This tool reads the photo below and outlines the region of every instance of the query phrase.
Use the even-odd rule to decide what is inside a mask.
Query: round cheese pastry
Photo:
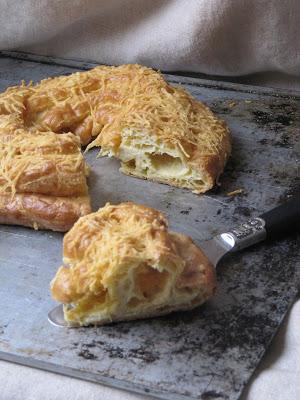
[[[13,197],[17,194],[27,195],[36,194],[31,200],[40,196],[59,197],[79,197],[86,196],[86,203],[89,199],[86,178],[88,169],[80,150],[80,145],[88,145],[87,149],[100,145],[100,155],[117,157],[121,162],[121,171],[129,175],[189,189],[196,193],[202,193],[212,188],[223,170],[231,150],[230,134],[226,124],[215,116],[204,104],[194,98],[179,86],[174,87],[167,83],[161,74],[149,68],[138,65],[123,65],[118,67],[100,66],[88,71],[46,79],[35,85],[31,84],[12,87],[0,94],[0,194],[5,200],[5,207],[0,203],[0,213],[5,214],[9,210],[7,200],[10,195],[14,210],[14,215],[1,221],[17,221],[16,212],[23,212]],[[34,213],[27,214],[26,221],[31,226],[37,226],[38,215]],[[57,225],[52,226],[50,220],[40,225],[55,230]],[[56,201],[57,209],[60,203]],[[68,219],[67,214],[62,217]]]
[[[127,174],[190,189],[197,193],[201,193],[211,189],[222,172],[231,150],[230,135],[225,122],[216,117],[207,107],[179,86],[173,88],[160,73],[143,66],[132,64],[115,67],[100,66],[88,71],[74,73],[68,76],[61,76],[43,80],[37,85],[26,85],[10,88],[0,95],[0,136],[22,130],[36,134],[43,132],[65,133],[70,132],[79,137],[82,145],[101,146],[100,155],[115,156],[121,160],[121,171]]]
[[[51,283],[51,290],[53,298],[64,304],[64,318],[70,326],[100,325],[112,322],[137,319],[163,315],[173,311],[191,309],[201,304],[214,294],[216,285],[215,270],[203,253],[189,237],[168,230],[166,218],[157,210],[132,203],[122,203],[118,205],[108,204],[94,213],[81,217],[64,237],[63,256],[64,265],[60,267]]]

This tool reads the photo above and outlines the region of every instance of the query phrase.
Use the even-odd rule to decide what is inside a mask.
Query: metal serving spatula
[[[236,228],[224,233],[222,233],[209,240],[200,243],[200,247],[211,262],[216,267],[222,257],[229,252],[234,252],[251,246],[266,239],[271,240],[279,238],[295,232],[300,232],[300,192],[285,203],[257,217],[248,220]]]
[[[212,264],[216,267],[221,258],[226,254],[230,252],[234,252],[251,246],[266,239],[276,239],[295,232],[300,232],[300,192],[286,203],[275,208],[263,214],[258,217],[252,218],[243,223],[238,227],[226,232],[222,233],[207,241],[201,242],[199,246],[203,251]],[[48,315],[49,322],[56,326],[63,327],[67,325],[64,319],[63,310],[63,306],[59,305],[50,311]]]

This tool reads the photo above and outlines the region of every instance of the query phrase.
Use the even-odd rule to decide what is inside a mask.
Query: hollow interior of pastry
[[[182,308],[191,308],[199,299],[199,288],[177,288],[175,282],[178,275],[178,271],[170,270],[170,265],[159,265],[157,269],[145,264],[143,265],[137,265],[133,268],[125,275],[121,277],[115,277],[114,282],[111,282],[108,287],[104,288],[99,293],[95,294],[88,293],[75,303],[64,305],[64,312],[66,321],[71,325],[84,325],[104,323],[121,320],[127,320],[152,316],[162,314],[180,308],[181,304],[186,306]],[[171,269],[175,269],[173,264]]]
[[[136,132],[130,129],[125,129],[122,134],[122,138],[117,157],[121,160],[121,171],[127,174],[136,176],[143,178],[157,181],[191,189],[197,192],[201,192],[207,186],[206,177],[199,171],[197,171],[189,165],[186,156],[180,148],[172,145],[168,145],[157,137],[148,134]]]

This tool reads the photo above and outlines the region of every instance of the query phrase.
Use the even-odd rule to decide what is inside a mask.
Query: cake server
[[[216,267],[223,256],[228,253],[238,251],[244,249],[267,239],[273,240],[300,231],[300,192],[285,203],[257,217],[249,219],[241,224],[241,225],[226,232],[219,234],[211,239],[201,242],[199,246],[213,265]],[[67,325],[64,319],[63,310],[63,305],[59,305],[50,311],[48,315],[49,322],[56,326],[63,327]]]
[[[226,254],[244,249],[267,239],[272,240],[277,239],[296,232],[300,232],[300,192],[285,203],[257,217],[252,218],[246,221],[236,228],[218,235],[211,239],[201,242],[199,246],[214,266],[216,267],[221,258]]]

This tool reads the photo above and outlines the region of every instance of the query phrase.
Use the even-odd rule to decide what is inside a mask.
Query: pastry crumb
[[[240,188],[238,189],[237,189],[233,191],[226,193],[227,196],[234,196],[244,193],[244,189]]]

